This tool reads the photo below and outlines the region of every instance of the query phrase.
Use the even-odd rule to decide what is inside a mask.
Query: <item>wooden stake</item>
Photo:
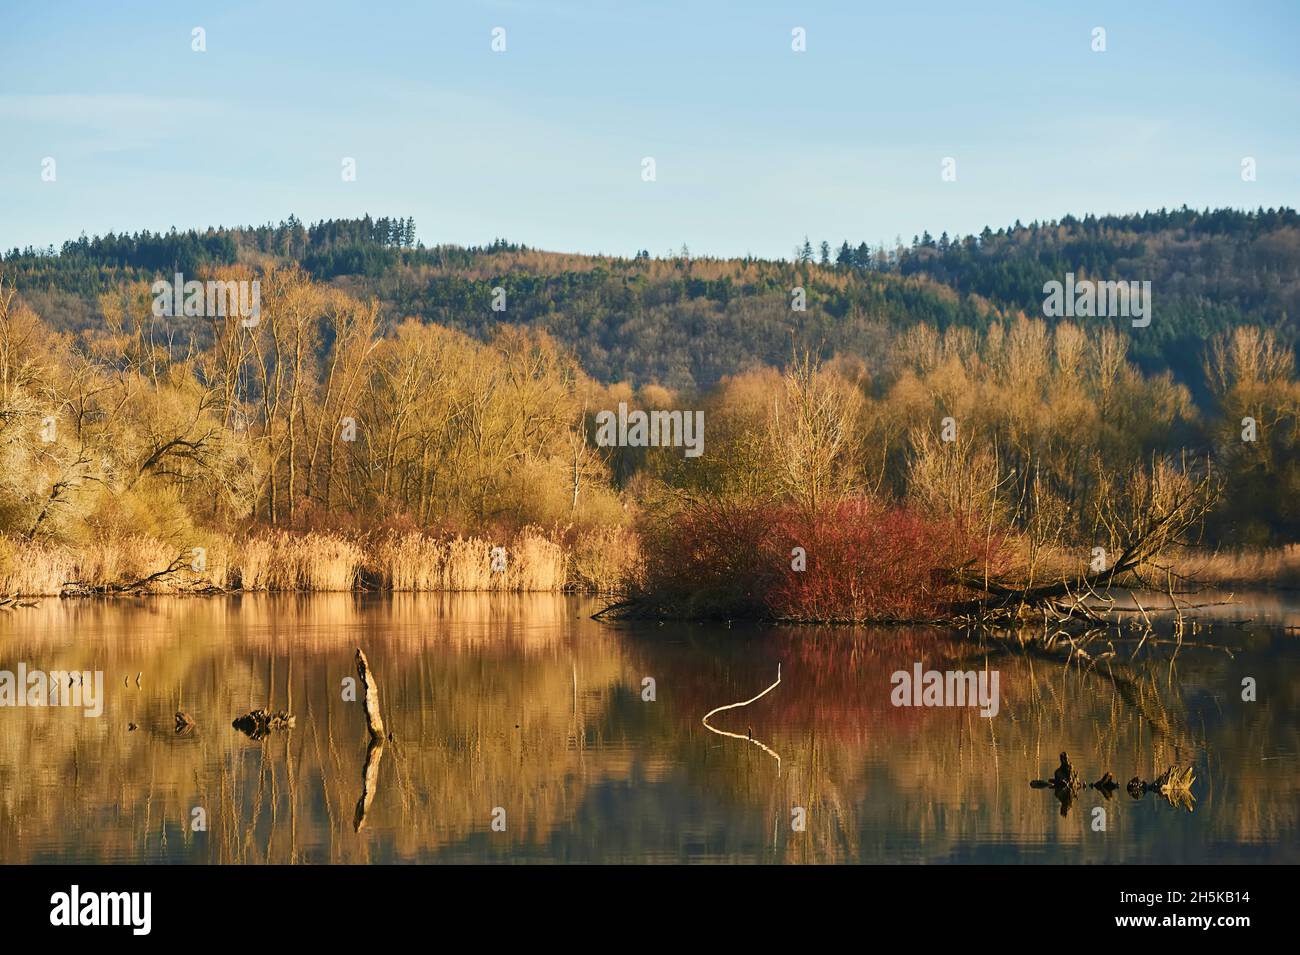
[[[363,701],[369,732],[372,738],[381,740],[385,738],[384,726],[380,713],[377,687],[371,674],[366,656],[359,647],[356,652],[356,667],[364,694]]]

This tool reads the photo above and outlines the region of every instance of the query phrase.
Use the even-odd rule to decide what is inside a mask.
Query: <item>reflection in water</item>
[[[364,651],[358,647],[355,652],[355,665],[362,694],[361,699],[370,736],[363,773],[361,795],[358,801],[354,817],[354,831],[359,832],[365,823],[365,816],[375,795],[378,779],[378,773],[386,736],[380,711],[377,684]]]
[[[377,785],[379,768],[384,749],[384,738],[373,734],[368,745],[362,778],[361,796],[358,800],[354,816],[354,831],[359,832],[365,824],[365,817],[374,798]]]
[[[601,624],[587,619],[598,603],[548,595],[336,595],[50,601],[0,620],[0,669],[104,670],[106,697],[100,719],[61,708],[0,708],[0,861],[291,863],[452,861],[1089,862],[1297,861],[1300,724],[1293,606],[1261,603],[1221,617],[1212,640],[1233,652],[1148,652],[1070,666],[938,628],[722,628],[699,624]],[[1057,802],[1025,784],[1052,767],[1063,749],[1080,769],[1154,781],[1170,767],[1195,767],[1195,813],[1175,808],[1164,798],[1114,799],[1085,786],[1064,818]],[[918,663],[933,669],[984,667],[1000,670],[1002,706],[991,720],[966,707],[894,707],[890,674]],[[357,646],[365,646],[393,742],[372,745],[360,703],[343,699]],[[258,710],[295,715],[295,726],[254,741],[231,727],[232,716]],[[746,746],[718,745],[713,731],[740,736],[716,702],[748,698],[777,672],[780,680],[743,705]],[[506,808],[507,832],[491,831],[492,809]],[[1106,805],[1107,830],[1091,830],[1092,810]],[[1258,702],[1242,701],[1242,680],[1258,682]],[[641,700],[644,677],[656,678],[657,701]],[[790,829],[794,807],[806,809],[807,831]],[[195,807],[206,809],[207,831],[190,829]],[[193,719],[189,733],[175,733],[177,711]]]
[[[777,763],[777,774],[780,775],[781,759],[780,755],[760,741],[753,738],[752,729],[745,735],[720,730],[709,724],[709,718],[717,713],[727,710],[750,705],[774,689],[781,683],[780,666],[778,662],[777,677],[775,682],[755,696],[742,702],[720,706],[710,711],[702,719],[702,724],[712,732],[718,735],[744,740],[758,747],[776,759]]]

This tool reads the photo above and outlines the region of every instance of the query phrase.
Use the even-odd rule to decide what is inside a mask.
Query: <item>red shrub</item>
[[[708,616],[766,617],[765,593],[772,580],[773,527],[771,514],[758,504],[718,501],[692,505],[680,510],[645,532],[647,596],[662,610],[690,617]]]
[[[997,562],[1000,538],[986,544],[984,536],[951,519],[927,517],[908,509],[863,498],[836,501],[813,514],[789,504],[713,501],[694,504],[647,533],[647,598],[660,612],[688,616],[756,617],[816,621],[921,620],[941,618],[946,607],[970,593],[948,582],[948,572],[964,566],[976,571]],[[796,570],[796,548],[803,548],[807,566]]]
[[[920,620],[940,617],[945,606],[967,595],[964,590],[947,582],[948,572],[962,566],[982,567],[991,549],[959,522],[926,517],[912,510],[860,498],[836,502],[815,515],[784,508],[778,520],[778,532],[789,542],[780,576],[769,586],[767,604],[773,617],[810,620]],[[793,570],[788,551],[798,545],[807,552],[807,568],[802,571]]]

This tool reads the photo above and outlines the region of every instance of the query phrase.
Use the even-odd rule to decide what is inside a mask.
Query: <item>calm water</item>
[[[945,631],[918,629],[733,628],[699,625],[608,625],[587,619],[599,603],[561,596],[321,596],[119,601],[52,600],[0,618],[0,669],[103,669],[105,713],[92,719],[73,709],[0,708],[0,862],[890,862],[1297,862],[1298,844],[1300,606],[1276,595],[1247,598],[1201,637],[1231,650],[1148,651],[1130,663],[1129,646],[1091,670],[989,649]],[[890,703],[890,675],[919,661],[928,669],[997,669],[1002,709],[990,720],[967,708],[897,708]],[[1135,802],[1122,789],[1109,800],[1088,789],[1069,807],[1027,783],[1050,775],[1063,748],[1085,777],[1151,778],[1172,763],[1195,765],[1192,811],[1150,794]],[[369,754],[361,706],[341,699],[357,645],[370,656],[393,740],[372,756],[373,796],[359,832],[354,828]],[[231,727],[232,718],[256,706],[290,710],[296,727],[255,742]],[[700,724],[709,709],[750,698],[773,683],[780,663],[782,683],[752,705],[720,713],[710,722],[737,737],[715,735]],[[194,716],[193,732],[176,735],[175,710]],[[1258,681],[1258,702],[1241,701],[1242,678]],[[207,832],[190,831],[195,806],[207,812]],[[807,831],[792,832],[792,808],[806,809]],[[505,832],[491,829],[495,808],[505,809]],[[1106,809],[1105,831],[1093,831],[1098,806]],[[655,701],[642,700],[646,677],[654,679]]]

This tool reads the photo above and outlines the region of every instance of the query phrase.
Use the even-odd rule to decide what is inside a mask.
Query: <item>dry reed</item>
[[[318,532],[296,534],[278,530],[258,532],[239,539],[210,533],[194,544],[180,544],[143,536],[73,545],[28,541],[0,536],[0,592],[45,597],[66,592],[96,590],[165,593],[202,592],[212,590],[340,592],[364,588],[397,591],[470,591],[555,592],[569,588],[570,553],[560,536],[527,526],[509,540],[497,541],[476,537],[441,538],[413,532],[361,538]],[[588,541],[585,552],[588,567],[594,559],[594,546]],[[583,589],[592,586],[586,573],[578,582]]]

